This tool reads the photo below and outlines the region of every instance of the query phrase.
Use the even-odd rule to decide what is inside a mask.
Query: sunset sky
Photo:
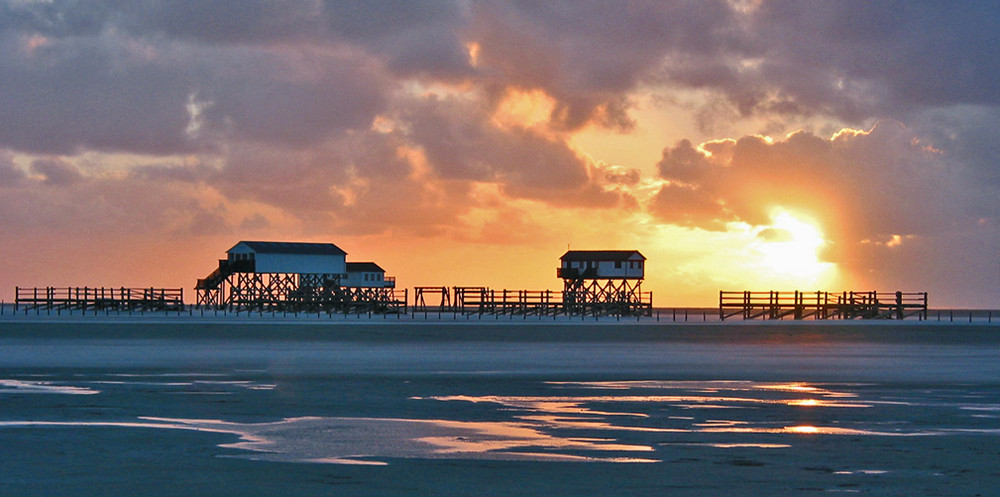
[[[0,299],[12,300],[15,286],[181,286],[193,302],[195,280],[209,273],[238,240],[333,242],[348,252],[348,261],[376,261],[403,286],[470,285],[517,289],[561,289],[554,269],[567,249],[638,249],[648,258],[644,290],[652,290],[655,306],[716,305],[719,290],[832,290],[928,291],[932,307],[1000,307],[1000,9],[994,1],[527,1],[505,0],[364,1],[148,0],[122,1],[0,0]]]

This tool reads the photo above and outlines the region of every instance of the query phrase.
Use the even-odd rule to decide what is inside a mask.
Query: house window
[[[622,267],[622,261],[615,261],[615,268],[617,269],[621,269]]]

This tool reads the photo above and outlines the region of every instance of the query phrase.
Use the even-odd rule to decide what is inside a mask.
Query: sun
[[[807,217],[784,209],[776,209],[771,215],[771,224],[757,229],[757,241],[754,248],[761,266],[778,279],[795,284],[802,288],[815,287],[828,283],[833,277],[837,267],[833,264],[822,260],[821,253],[828,242],[818,225]]]

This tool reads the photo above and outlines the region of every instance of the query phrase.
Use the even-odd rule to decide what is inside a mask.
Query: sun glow
[[[548,122],[555,107],[556,103],[554,99],[541,90],[525,90],[514,88],[509,88],[497,107],[494,117],[494,122],[498,125],[505,128],[517,127],[526,128],[535,128]]]
[[[762,227],[757,233],[758,242],[754,248],[759,256],[761,265],[774,274],[804,287],[816,287],[829,281],[834,275],[836,268],[834,264],[822,260],[820,254],[827,242],[818,225],[805,217],[783,209],[778,209],[771,215],[772,223],[768,226]]]

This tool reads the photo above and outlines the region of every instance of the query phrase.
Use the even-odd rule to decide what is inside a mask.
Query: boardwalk
[[[753,319],[864,319],[891,319],[902,320],[913,316],[922,321],[927,319],[927,292],[845,292],[837,293],[820,291],[814,292],[786,292],[720,291],[719,302],[719,316],[721,320],[737,317],[748,320]]]
[[[184,309],[183,288],[124,288],[88,287],[33,287],[29,288],[15,287],[15,308],[27,310],[81,310],[85,311],[98,310],[133,311],[171,311]]]

